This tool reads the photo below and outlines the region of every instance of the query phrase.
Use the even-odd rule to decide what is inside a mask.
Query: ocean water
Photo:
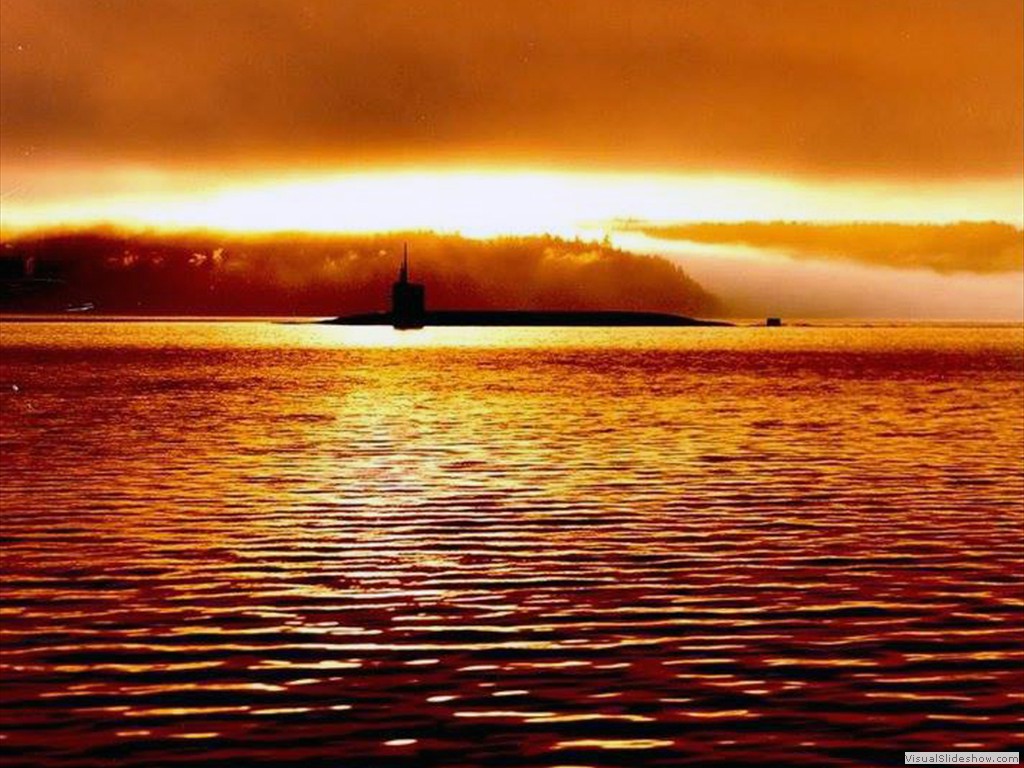
[[[903,750],[1021,749],[1024,739],[1024,329],[1017,327],[566,329],[432,329],[416,332],[257,323],[5,323],[0,326],[0,511],[2,515],[1,749],[7,766],[295,765],[382,768],[393,766],[853,766],[902,764]]]

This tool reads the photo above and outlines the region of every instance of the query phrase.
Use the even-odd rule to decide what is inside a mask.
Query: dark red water
[[[2,328],[2,743],[7,765],[64,766],[250,765],[377,766],[897,765],[904,750],[1020,749],[1024,741],[1024,338],[1021,328],[437,330],[416,333],[260,324],[4,324]]]

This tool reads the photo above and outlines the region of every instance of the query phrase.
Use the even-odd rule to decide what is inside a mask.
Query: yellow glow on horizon
[[[343,172],[304,175],[262,176],[164,173],[150,169],[122,168],[103,173],[52,172],[5,184],[0,224],[6,232],[109,224],[126,227],[166,230],[208,229],[240,233],[282,232],[343,233],[424,230],[459,233],[471,237],[538,234],[591,237],[613,230],[615,220],[634,218],[654,222],[772,220],[817,221],[916,221],[939,222],[978,219],[1024,223],[1021,179],[948,183],[820,182],[754,176],[576,172],[571,171],[422,169]]]

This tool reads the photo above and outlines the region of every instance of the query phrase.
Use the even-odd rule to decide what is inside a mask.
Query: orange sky
[[[887,177],[1020,175],[1022,145],[1022,4],[1016,0],[700,0],[439,1],[227,0],[206,3],[187,0],[2,0],[2,158],[5,164],[89,159],[98,162],[323,168],[324,164],[546,164],[570,167]]]
[[[735,178],[850,186],[832,218],[842,218],[843,205],[862,218],[864,183],[919,186],[917,209],[900,209],[901,217],[949,219],[948,211],[928,216],[934,191],[965,181],[1002,184],[1001,192],[963,199],[964,218],[1013,218],[1018,213],[1024,151],[1024,5],[1017,0],[649,0],[624,4],[616,0],[442,0],[350,2],[335,0],[224,0],[204,4],[188,0],[1,0],[0,164],[7,207],[53,202],[51,178],[73,171],[92,178],[92,189],[66,189],[62,199],[80,201],[109,196],[109,174],[134,175],[131,195],[163,194],[168,183],[202,194],[218,184],[270,183],[282,176],[433,170],[626,173]],[[763,218],[757,209],[739,201],[740,216]],[[691,219],[684,202],[673,218]],[[795,200],[791,218],[803,217]]]

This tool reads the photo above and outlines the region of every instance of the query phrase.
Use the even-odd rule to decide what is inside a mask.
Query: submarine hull
[[[451,310],[424,312],[420,322],[412,325],[407,317],[396,318],[390,313],[373,313],[345,316],[322,321],[326,324],[343,325],[390,325],[402,329],[430,326],[475,326],[510,327],[525,326],[548,327],[653,327],[730,326],[725,322],[704,320],[664,313],[620,311],[581,311]]]

